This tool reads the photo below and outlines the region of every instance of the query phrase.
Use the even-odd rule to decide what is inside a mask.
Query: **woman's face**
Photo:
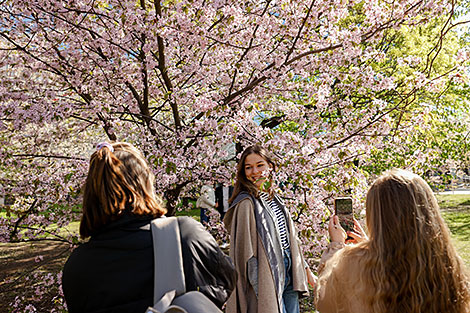
[[[246,178],[255,184],[259,188],[266,180],[267,175],[271,168],[271,167],[263,157],[255,153],[252,153],[247,156],[244,163],[244,169]]]

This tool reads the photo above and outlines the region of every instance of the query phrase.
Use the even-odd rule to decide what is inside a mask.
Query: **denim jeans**
[[[298,292],[293,290],[292,277],[292,270],[291,268],[292,262],[290,249],[285,249],[284,252],[284,262],[286,274],[285,277],[286,277],[285,282],[284,289],[282,297],[284,306],[283,307],[283,313],[300,313],[299,302],[299,297]]]
[[[203,208],[200,208],[200,222],[204,225],[208,223],[209,223],[209,217],[210,216],[206,215],[207,209]]]

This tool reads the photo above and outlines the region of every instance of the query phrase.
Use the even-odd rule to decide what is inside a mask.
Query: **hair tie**
[[[106,147],[112,152],[114,152],[114,148],[113,147],[110,143],[106,142],[100,142],[102,143],[98,143],[96,146],[97,151],[98,151],[103,148]]]

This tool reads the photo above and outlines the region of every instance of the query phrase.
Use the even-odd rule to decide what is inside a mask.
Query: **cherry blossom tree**
[[[430,134],[430,113],[439,111],[434,100],[447,93],[450,86],[457,88],[466,84],[469,51],[463,42],[448,43],[458,37],[454,30],[465,23],[454,20],[457,4],[454,0],[349,1],[331,0],[277,0],[269,1],[195,0],[191,1],[5,0],[0,4],[0,70],[3,78],[0,87],[0,148],[3,192],[15,196],[16,202],[0,218],[1,241],[22,241],[46,238],[76,243],[78,235],[60,230],[80,215],[80,188],[86,174],[88,160],[96,143],[105,140],[129,141],[142,149],[155,171],[157,191],[162,195],[171,215],[181,195],[190,194],[206,183],[229,182],[234,178],[234,163],[245,146],[260,142],[275,154],[280,167],[275,177],[300,229],[306,255],[316,256],[325,242],[323,226],[331,199],[338,195],[351,194],[359,213],[370,175],[378,173],[375,165],[394,156],[386,151],[398,152],[403,164],[422,174],[436,149],[420,149],[418,154],[409,153],[405,139],[419,134]],[[459,112],[466,113],[464,105]]]

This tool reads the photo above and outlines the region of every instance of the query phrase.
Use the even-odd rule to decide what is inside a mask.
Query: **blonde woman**
[[[464,313],[470,311],[470,294],[469,277],[451,241],[449,231],[439,212],[439,207],[432,191],[426,182],[418,176],[405,170],[392,170],[384,174],[375,181],[368,192],[366,202],[366,221],[370,239],[360,231],[349,234],[360,243],[353,245],[345,246],[346,233],[341,227],[336,216],[330,219],[329,228],[331,243],[321,262],[315,298],[317,309],[322,313],[336,312],[385,313]]]

